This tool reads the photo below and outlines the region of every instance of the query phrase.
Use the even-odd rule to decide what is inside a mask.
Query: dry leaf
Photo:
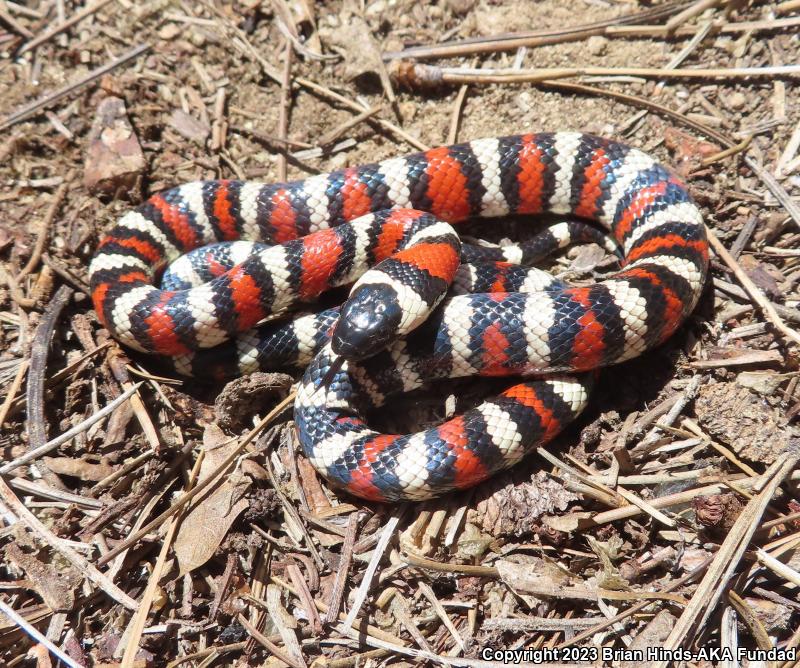
[[[457,554],[458,558],[479,560],[487,550],[492,543],[492,539],[482,532],[472,523],[467,522],[464,526],[463,530],[459,535],[458,542]]]
[[[230,474],[226,475],[210,494],[202,494],[190,507],[178,530],[174,547],[180,570],[181,576],[205,564],[214,554],[234,521],[249,505],[247,500],[243,498],[249,486],[249,480],[237,467]],[[237,446],[237,442],[227,437],[217,425],[213,424],[206,428],[203,439],[203,448],[206,453],[198,478],[198,484],[213,474],[219,466]]]
[[[722,148],[715,144],[701,140],[689,134],[670,126],[666,126],[663,133],[665,145],[673,154],[673,161],[679,174],[685,177],[702,166],[702,160],[720,152]]]
[[[621,575],[618,568],[613,564],[613,560],[620,559],[620,549],[623,543],[622,539],[617,535],[612,535],[607,542],[599,541],[591,535],[587,537],[590,547],[598,556],[602,564],[602,570],[596,577],[598,587],[608,590],[622,590],[629,589],[629,583]]]
[[[557,531],[565,533],[570,533],[579,529],[587,527],[591,525],[591,518],[594,514],[590,512],[575,512],[564,515],[552,516],[546,516],[542,519],[545,525]]]
[[[53,473],[76,477],[83,481],[96,482],[102,480],[110,475],[115,471],[115,467],[102,460],[100,463],[92,463],[84,460],[67,457],[43,457],[43,462]]]

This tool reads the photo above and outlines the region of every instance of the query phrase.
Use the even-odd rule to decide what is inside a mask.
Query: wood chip
[[[124,100],[111,96],[102,100],[98,106],[90,133],[83,179],[84,184],[92,193],[135,200],[140,199],[140,180],[145,168],[144,156],[136,134],[127,116]]]

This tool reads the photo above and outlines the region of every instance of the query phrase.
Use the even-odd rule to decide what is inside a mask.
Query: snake
[[[597,369],[633,358],[667,340],[693,310],[702,292],[710,257],[702,214],[681,179],[649,154],[624,143],[579,132],[551,132],[479,139],[282,183],[229,180],[195,181],[158,193],[117,220],[98,245],[89,267],[91,295],[99,321],[118,341],[134,350],[168,357],[181,374],[220,377],[289,366],[305,367],[294,401],[294,431],[306,457],[333,486],[373,502],[417,501],[474,486],[552,439],[586,407]],[[519,377],[499,395],[427,429],[405,434],[384,433],[369,426],[368,417],[375,408],[392,411],[392,397],[437,380],[472,376]],[[620,268],[587,285],[573,285],[529,265],[544,254],[575,241],[603,238],[618,253]],[[552,214],[568,217],[520,244],[467,244],[457,233],[458,222],[482,218],[487,226],[502,216]],[[321,293],[338,286],[351,286],[345,304],[306,313]]]

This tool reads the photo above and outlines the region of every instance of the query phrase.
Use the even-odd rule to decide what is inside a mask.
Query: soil
[[[460,106],[458,87],[414,90],[389,82],[379,56],[413,46],[591,24],[666,6],[632,0],[375,2],[286,0],[108,2],[57,35],[47,32],[86,7],[77,2],[34,2],[0,6],[0,456],[7,463],[86,420],[141,380],[136,397],[34,461],[0,472],[0,601],[25,621],[0,615],[0,663],[48,666],[55,647],[78,665],[482,665],[482,648],[720,648],[796,648],[800,645],[798,443],[798,340],[782,331],[776,316],[795,329],[800,321],[800,217],[794,217],[800,196],[800,109],[796,73],[741,78],[730,71],[800,63],[798,2],[722,3],[682,22],[676,35],[617,32],[521,49],[423,61],[438,67],[516,68],[617,67],[615,75],[565,79],[593,87],[587,94],[532,83],[467,86]],[[98,322],[86,291],[87,266],[105,228],[149,195],[182,182],[218,177],[278,181],[284,167],[290,180],[450,142],[455,116],[458,140],[535,131],[575,130],[615,137],[649,152],[682,174],[731,261],[716,254],[702,302],[681,330],[659,349],[601,373],[587,412],[544,450],[479,488],[420,505],[382,506],[343,496],[322,482],[295,447],[287,411],[258,424],[287,394],[290,378],[266,374],[225,384],[183,381],[153,360],[118,347]],[[468,379],[403,398],[377,420],[395,429],[430,423],[473,404],[501,384]],[[615,266],[597,247],[579,247],[549,259],[543,266],[576,283],[590,282]],[[678,68],[719,70],[703,79],[643,78],[630,68],[666,68],[686,48]],[[495,241],[531,234],[530,219],[465,228]],[[61,96],[51,94],[144,43],[148,51]],[[217,466],[227,472],[183,512],[175,504],[192,482],[212,480]],[[280,84],[289,33],[294,45],[288,87]],[[360,110],[381,107],[370,119],[342,129]],[[617,92],[646,99],[649,109],[609,96]],[[36,100],[47,100],[21,121],[14,115]],[[288,127],[279,127],[283,100],[288,99]],[[339,136],[321,148],[319,140],[339,128]],[[710,22],[709,32],[693,44],[690,39]],[[712,666],[701,656],[686,665]],[[777,310],[765,313],[759,295]]]

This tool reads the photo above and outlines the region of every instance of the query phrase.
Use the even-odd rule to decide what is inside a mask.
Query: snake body
[[[422,499],[474,485],[554,436],[587,402],[589,379],[585,372],[637,356],[670,336],[696,304],[707,273],[708,249],[702,217],[682,182],[649,155],[621,143],[584,134],[560,132],[483,139],[280,184],[220,180],[189,183],[151,197],[145,204],[123,216],[101,242],[90,266],[91,291],[99,319],[119,341],[137,350],[171,356],[182,371],[219,374],[300,363],[308,365],[294,402],[297,431],[304,453],[328,480],[354,494],[376,500]],[[472,247],[462,244],[450,224],[471,218],[547,212],[581,217],[603,225],[621,249],[623,269],[590,286],[572,287],[541,272],[510,266],[590,233],[584,223],[563,223],[537,237],[533,247]],[[409,435],[380,434],[368,426],[363,415],[398,391],[409,391],[432,379],[473,375],[536,376],[440,426]],[[299,307],[332,286],[354,284],[347,304],[288,323],[261,322],[274,313]],[[188,263],[194,282],[172,277],[167,289],[154,287],[153,280],[164,266],[196,248],[244,238],[270,245],[242,249],[230,244]],[[455,296],[447,288],[455,282],[460,288]]]

